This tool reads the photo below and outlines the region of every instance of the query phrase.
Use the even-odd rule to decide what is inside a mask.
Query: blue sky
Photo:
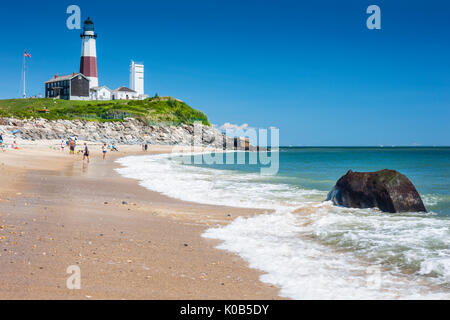
[[[221,125],[226,122],[260,128],[279,127],[281,145],[450,145],[450,2],[442,0],[414,1],[345,0],[285,1],[229,1],[151,1],[72,1],[9,1],[0,3],[0,21],[3,39],[0,48],[0,99],[20,96],[20,87],[23,49],[33,54],[29,61],[28,94],[43,93],[43,83],[56,73],[68,74],[79,70],[81,43],[78,30],[67,30],[66,25],[66,8],[73,3],[80,6],[83,20],[90,16],[96,26],[99,82],[112,88],[128,84],[128,67],[131,59],[145,62],[145,93],[174,96],[205,112],[214,124]],[[381,30],[367,30],[366,25],[366,7],[376,3],[381,9]]]

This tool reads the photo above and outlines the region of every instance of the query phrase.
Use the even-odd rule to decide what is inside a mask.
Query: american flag
[[[25,57],[27,57],[31,58],[31,54],[30,54],[25,51],[24,54]]]

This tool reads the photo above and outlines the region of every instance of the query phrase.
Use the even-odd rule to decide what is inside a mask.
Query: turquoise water
[[[330,191],[338,179],[350,169],[354,171],[375,171],[385,169],[394,169],[406,175],[413,183],[423,198],[428,210],[443,215],[450,215],[450,148],[446,147],[365,147],[295,147],[291,148],[281,148],[279,153],[280,165],[278,174],[271,179],[271,183],[280,183],[289,184],[303,188]],[[257,165],[249,165],[247,160],[245,165],[203,165],[201,166],[225,170],[232,170],[258,173],[261,167]]]

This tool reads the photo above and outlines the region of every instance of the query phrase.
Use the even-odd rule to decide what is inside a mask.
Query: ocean
[[[223,240],[218,248],[236,253],[248,262],[250,267],[264,271],[261,281],[279,286],[281,296],[296,299],[450,299],[450,148],[438,147],[366,147],[300,147],[296,148],[279,148],[279,169],[277,175],[261,175],[261,165],[247,164],[185,164],[181,155],[150,155],[125,157],[117,161],[124,166],[117,171],[125,177],[138,179],[142,186],[174,198],[201,203],[250,208],[267,209],[266,213],[246,218],[238,217],[229,225],[206,230],[203,237]],[[398,170],[409,178],[417,188],[429,212],[392,214],[373,209],[353,209],[338,207],[324,200],[336,181],[350,169],[354,171],[374,171],[387,168]],[[199,154],[194,156],[199,161],[203,155]]]

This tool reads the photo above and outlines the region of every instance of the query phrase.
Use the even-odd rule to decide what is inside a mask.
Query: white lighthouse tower
[[[136,63],[133,61],[131,61],[130,70],[130,88],[135,91],[141,96],[144,96],[144,64]]]
[[[89,17],[84,23],[83,33],[81,35],[82,43],[82,47],[80,67],[80,72],[84,75],[90,80],[89,84],[89,88],[98,87],[97,57],[96,52],[96,40],[97,36],[94,32],[94,25]]]

